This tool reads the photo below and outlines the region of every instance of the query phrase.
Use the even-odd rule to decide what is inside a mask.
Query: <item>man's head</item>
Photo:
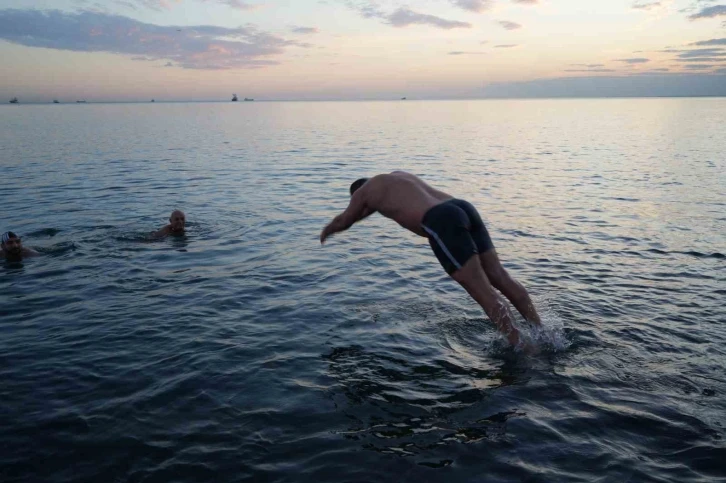
[[[176,232],[183,232],[185,225],[185,213],[179,210],[176,210],[171,213],[169,220],[171,231]]]
[[[13,255],[18,255],[22,253],[22,247],[21,238],[14,233],[9,231],[2,235],[2,249],[7,253]]]
[[[360,178],[351,184],[350,189],[350,194],[352,197],[354,193],[368,181],[368,178]]]

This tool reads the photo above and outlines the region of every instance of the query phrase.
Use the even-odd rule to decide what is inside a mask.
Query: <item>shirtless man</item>
[[[170,235],[180,235],[184,233],[185,223],[185,213],[179,210],[176,210],[171,213],[169,220],[169,224],[165,226],[158,231],[152,234],[152,237],[157,238],[164,237]]]
[[[8,231],[2,235],[0,247],[0,258],[15,261],[21,261],[23,257],[31,257],[38,256],[39,253],[29,248],[24,248],[22,245],[21,238],[17,236],[14,232]]]
[[[350,186],[351,200],[345,211],[333,219],[322,231],[320,237],[321,243],[334,234],[348,229],[355,223],[377,212],[395,221],[403,227],[423,237],[427,237],[436,256],[449,275],[467,290],[469,294],[483,309],[512,345],[518,345],[520,338],[507,305],[494,288],[500,291],[517,309],[528,322],[538,325],[542,322],[525,288],[508,274],[501,264],[489,235],[476,209],[469,203],[433,188],[412,174],[400,171],[389,174],[381,174],[369,179],[363,178],[356,181]]]

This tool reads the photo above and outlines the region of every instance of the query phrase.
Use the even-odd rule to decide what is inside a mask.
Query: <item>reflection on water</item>
[[[726,220],[723,201],[726,106],[724,99],[603,100],[353,103],[167,104],[59,106],[0,107],[2,159],[0,230],[12,229],[43,256],[0,266],[0,445],[0,481],[440,481],[588,481],[598,474],[609,481],[714,481],[725,476],[724,416],[726,412],[724,274]],[[482,214],[505,267],[530,290],[544,321],[544,330],[529,332],[541,351],[522,355],[506,348],[481,309],[441,269],[425,240],[376,215],[321,247],[317,236],[326,222],[346,206],[351,179],[403,168],[474,204]],[[148,236],[162,226],[172,206],[184,209],[188,220],[185,236],[151,240]]]
[[[524,415],[515,410],[500,412],[470,420],[462,419],[457,415],[468,408],[487,412],[487,401],[499,387],[526,382],[526,370],[517,359],[506,361],[492,361],[490,368],[475,368],[458,365],[446,359],[423,361],[419,358],[408,359],[367,352],[360,346],[338,347],[324,357],[329,363],[329,370],[339,385],[345,400],[334,399],[337,405],[351,421],[351,427],[341,432],[347,438],[362,442],[364,448],[385,453],[413,456],[444,445],[459,443],[474,443],[483,439],[495,439],[504,435],[508,418]]]

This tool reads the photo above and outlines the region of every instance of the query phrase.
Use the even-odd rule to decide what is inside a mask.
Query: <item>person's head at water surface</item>
[[[179,210],[174,210],[171,214],[169,220],[169,230],[173,233],[180,233],[184,232],[186,219],[183,211]]]
[[[185,227],[186,217],[184,212],[180,210],[174,210],[169,217],[169,223],[159,230],[151,234],[151,238],[162,238],[171,235],[181,235],[185,233]]]
[[[2,258],[14,261],[18,261],[26,257],[33,257],[39,255],[38,252],[28,248],[23,247],[21,239],[17,234],[11,231],[4,232],[0,239],[0,258]]]
[[[360,178],[352,183],[350,187],[350,195],[353,196],[353,194],[365,184],[369,179],[370,178]]]
[[[14,256],[19,256],[22,254],[23,250],[21,238],[12,231],[7,231],[2,236],[2,240],[1,245],[3,252],[9,255]]]

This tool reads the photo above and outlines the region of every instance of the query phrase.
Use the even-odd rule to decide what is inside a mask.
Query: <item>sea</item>
[[[12,230],[41,255],[18,262],[0,261],[0,480],[5,482],[726,482],[726,98],[508,100],[0,105],[0,231]],[[348,187],[355,179],[396,170],[410,171],[437,188],[474,203],[484,219],[504,266],[530,293],[544,321],[533,352],[508,348],[482,310],[442,269],[425,240],[376,214],[320,245],[319,232],[349,201]],[[163,226],[174,208],[186,212],[186,235],[155,240],[148,235]]]

